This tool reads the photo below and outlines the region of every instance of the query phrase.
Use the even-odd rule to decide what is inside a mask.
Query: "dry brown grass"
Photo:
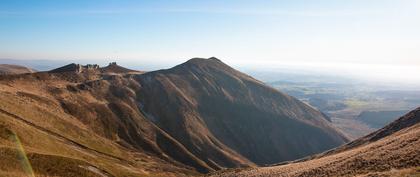
[[[59,77],[33,74],[35,75],[21,75],[10,78],[0,78],[0,176],[26,176],[16,155],[16,143],[9,138],[11,132],[15,132],[21,140],[23,146],[33,167],[36,176],[101,176],[86,167],[94,168],[108,176],[124,176],[128,177],[149,176],[175,176],[196,175],[197,173],[180,164],[174,164],[161,159],[155,155],[147,153],[141,149],[136,149],[121,146],[118,138],[112,138],[97,132],[105,132],[103,128],[99,131],[91,127],[102,127],[100,120],[95,119],[99,110],[94,110],[92,115],[83,113],[77,117],[65,111],[59,100],[66,100],[71,103],[88,103],[83,106],[94,107],[90,104],[107,105],[106,101],[92,96],[87,92],[69,92],[65,86],[74,84]],[[74,110],[82,110],[86,107],[79,107]],[[109,129],[108,132],[118,133]],[[84,117],[89,122],[84,122]]]
[[[55,71],[20,75],[0,76],[0,114],[5,124],[19,136],[28,153],[41,154],[58,160],[57,164],[75,159],[77,163],[87,163],[113,176],[169,175],[195,175],[197,171],[204,173],[225,168],[253,166],[291,160],[327,150],[347,142],[347,138],[333,127],[321,113],[296,99],[286,95],[228,66],[217,59],[200,59],[196,58],[170,69],[142,74],[130,75],[124,68],[114,67],[99,69],[88,69],[78,72],[60,69]],[[9,142],[4,141],[8,148],[14,147]],[[56,175],[50,171],[41,173],[47,175]],[[70,169],[78,168],[72,165]]]
[[[277,166],[246,169],[239,169],[235,171],[230,170],[223,172],[218,172],[211,175],[214,176],[239,176],[243,177],[260,176],[300,176],[304,177],[317,176],[401,176],[420,176],[419,168],[420,164],[420,123],[408,128],[399,131],[389,136],[374,142],[363,144],[359,146],[336,153],[328,154],[315,159],[281,165]]]

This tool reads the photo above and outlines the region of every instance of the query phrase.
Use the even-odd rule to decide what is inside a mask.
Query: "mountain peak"
[[[66,65],[52,70],[48,72],[54,73],[67,72],[73,72],[80,73],[84,71],[85,70],[94,70],[99,69],[99,65],[95,64],[90,64],[84,65],[73,63]]]
[[[101,67],[97,64],[89,64],[83,65],[75,63],[73,63],[54,69],[48,72],[53,73],[70,72],[81,73],[85,71],[99,71],[103,73],[120,73],[137,72],[137,71],[129,69],[126,68],[119,65],[115,62],[110,62],[108,66],[102,67]]]
[[[215,57],[205,58],[196,57],[191,59],[190,59],[186,62],[183,64],[208,64],[223,63],[221,60]]]
[[[221,62],[221,60],[215,57],[211,57],[207,59],[211,60],[215,60]]]
[[[119,65],[115,62],[110,62],[108,66],[104,67],[101,68],[101,71],[105,73],[122,73],[135,72],[135,70],[133,70],[123,67]]]
[[[226,64],[224,63],[219,59],[215,57],[205,58],[201,58],[197,57],[195,58],[189,59],[189,60],[181,64],[174,67],[179,69],[182,68],[186,69],[199,68],[201,69],[206,68],[215,68],[223,70],[232,70],[232,68]]]

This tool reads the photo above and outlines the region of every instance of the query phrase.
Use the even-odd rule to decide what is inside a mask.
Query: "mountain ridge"
[[[291,162],[266,167],[243,169],[221,171],[208,175],[218,177],[228,176],[232,177],[239,176],[265,176],[269,177],[274,176],[319,176],[419,176],[420,154],[418,148],[420,144],[420,107],[419,107],[396,120],[384,127],[372,133],[333,150]]]
[[[18,74],[32,73],[37,71],[36,70],[24,66],[9,64],[0,64],[0,75]]]
[[[329,127],[327,122],[317,119],[317,121],[310,120],[311,116],[323,117],[320,113],[305,104],[270,87],[256,80],[249,76],[237,71],[218,60],[210,59],[195,58],[169,69],[150,72],[137,76],[141,85],[145,85],[143,94],[151,95],[155,99],[159,95],[167,95],[166,99],[154,103],[150,100],[144,99],[143,104],[144,111],[156,118],[180,114],[180,112],[175,111],[166,115],[162,115],[160,110],[152,110],[164,106],[156,103],[163,102],[185,105],[184,107],[193,108],[195,109],[190,117],[184,119],[197,118],[204,124],[194,126],[206,127],[208,125],[216,127],[215,122],[211,122],[215,118],[202,119],[203,115],[215,114],[207,111],[213,105],[227,104],[226,106],[233,106],[232,110],[243,109],[237,102],[246,102],[245,106],[255,107],[256,111],[262,111],[270,119],[280,113],[286,116],[293,116],[301,122],[310,122],[312,126],[324,126]],[[296,107],[302,106],[304,109],[298,110],[300,115],[295,115],[296,111],[294,112],[279,110],[270,111],[274,108],[283,106]],[[262,98],[252,94],[259,89],[267,91],[270,94]],[[266,107],[256,104],[259,100],[260,102],[280,104],[276,106]],[[163,121],[163,126],[176,124],[178,122],[166,122],[177,118],[173,117]],[[165,127],[166,131],[177,133],[172,127]],[[270,100],[272,96],[277,97],[281,96],[280,100]],[[246,115],[231,115],[235,117],[247,117]],[[307,118],[303,118],[306,111],[311,112],[307,115]],[[224,130],[213,130],[213,132],[221,132]],[[252,120],[259,116],[254,114]],[[285,104],[289,102],[293,103],[291,105]],[[249,90],[248,87],[256,87]],[[213,100],[213,102],[205,102],[209,100]],[[226,112],[226,109],[219,112]],[[147,105],[152,103],[152,107]],[[178,95],[173,97],[171,95]],[[277,120],[270,120],[275,122]],[[237,141],[232,139],[230,141]],[[208,132],[212,134],[212,131]],[[236,114],[242,113],[232,113]]]
[[[152,173],[161,174],[183,174],[206,173],[226,168],[241,167],[252,167],[287,160],[292,160],[329,149],[347,142],[347,138],[334,128],[330,124],[321,113],[296,99],[276,90],[253,78],[232,68],[216,58],[205,59],[194,58],[172,68],[144,73],[123,68],[111,63],[111,67],[101,68],[97,65],[84,65],[72,64],[47,72],[40,72],[22,75],[0,76],[0,109],[4,110],[89,148],[119,157],[133,156],[127,159],[131,170],[125,171],[108,166],[112,164],[123,165],[127,162],[117,162],[104,156],[94,160],[86,156],[89,152],[80,153],[67,150],[56,154],[84,159],[113,176],[121,176]],[[49,151],[26,138],[22,137],[29,147],[38,151]],[[26,127],[16,132],[21,136],[25,136]],[[72,147],[65,143],[55,146],[66,149]],[[21,126],[10,122],[3,122],[11,127]],[[54,140],[42,143],[56,143]],[[0,113],[0,117],[8,115]],[[303,150],[298,147],[308,147]],[[147,166],[142,161],[148,161]],[[26,109],[15,109],[19,107]]]

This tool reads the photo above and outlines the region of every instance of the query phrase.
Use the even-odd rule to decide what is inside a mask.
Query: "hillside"
[[[134,177],[143,176],[180,176],[197,174],[194,169],[173,160],[169,157],[152,150],[153,146],[149,137],[154,138],[158,137],[169,145],[178,143],[156,127],[138,115],[127,120],[136,122],[124,122],[125,116],[133,113],[129,110],[122,113],[116,111],[120,109],[127,109],[125,103],[116,98],[112,92],[112,81],[106,80],[87,80],[83,73],[66,72],[62,73],[35,73],[28,75],[16,75],[0,76],[0,152],[1,156],[0,163],[0,176],[28,176],[27,165],[21,165],[24,158],[21,158],[25,152],[35,174],[42,176],[130,176]],[[125,140],[129,140],[130,134],[138,135],[131,140],[136,143],[128,144]],[[25,151],[15,149],[21,145]],[[92,92],[92,87],[98,88]],[[89,76],[96,78],[101,76]],[[172,151],[177,152],[175,147]],[[109,99],[114,101],[108,101],[105,97]]]
[[[108,66],[101,68],[101,72],[104,73],[144,73],[142,72],[133,70],[122,67],[116,64],[118,63],[114,62],[110,62]]]
[[[330,126],[323,114],[292,97],[284,94],[228,66],[216,58],[204,59],[196,58],[170,69],[146,73],[135,77],[142,86],[139,98],[142,107],[148,118],[183,144],[201,159],[205,159],[206,163],[216,169],[246,165],[252,166],[254,163],[258,165],[269,164],[288,160],[292,160],[333,148],[346,142],[346,138]]]
[[[211,176],[227,176],[231,177],[238,176],[245,176],[249,177],[256,176],[303,176],[301,177],[310,176],[416,176],[420,175],[420,107],[419,107],[379,130],[339,148],[328,152],[297,161],[276,166],[256,168],[231,170],[212,174]]]
[[[0,75],[12,74],[16,74],[31,73],[35,72],[35,70],[33,69],[22,66],[17,65],[5,64],[0,64]]]
[[[376,128],[380,128],[386,125],[394,120],[399,117],[407,113],[409,111],[407,110],[401,110],[397,111],[363,111],[358,115],[356,119],[361,121],[364,123],[365,123],[371,127]]]
[[[290,96],[284,94],[226,65],[216,58],[206,59],[196,58],[170,69],[144,73],[127,69],[112,63],[108,66],[70,64],[50,71],[19,75],[8,75],[0,76],[0,145],[2,156],[7,157],[0,159],[0,175],[13,176],[21,176],[23,171],[19,160],[12,158],[17,154],[24,154],[21,150],[14,148],[21,143],[36,174],[43,175],[70,176],[171,176],[193,175],[231,167],[250,167],[295,159],[327,150],[345,143],[347,139],[332,127],[323,114]]]

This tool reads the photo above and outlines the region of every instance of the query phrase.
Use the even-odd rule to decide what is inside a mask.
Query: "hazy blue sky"
[[[159,0],[141,1],[119,0],[112,1],[106,0],[0,0],[0,58],[35,59],[100,59],[117,58],[123,61],[161,63],[178,63],[195,56],[206,57],[215,56],[230,64],[273,66],[279,65],[325,67],[339,68],[363,65],[369,70],[370,66],[380,68],[402,66],[394,73],[384,73],[392,76],[402,71],[416,72],[420,67],[420,0],[414,0],[292,0],[288,1],[274,0],[221,0],[203,1],[193,0],[183,1],[171,0],[165,1]]]

